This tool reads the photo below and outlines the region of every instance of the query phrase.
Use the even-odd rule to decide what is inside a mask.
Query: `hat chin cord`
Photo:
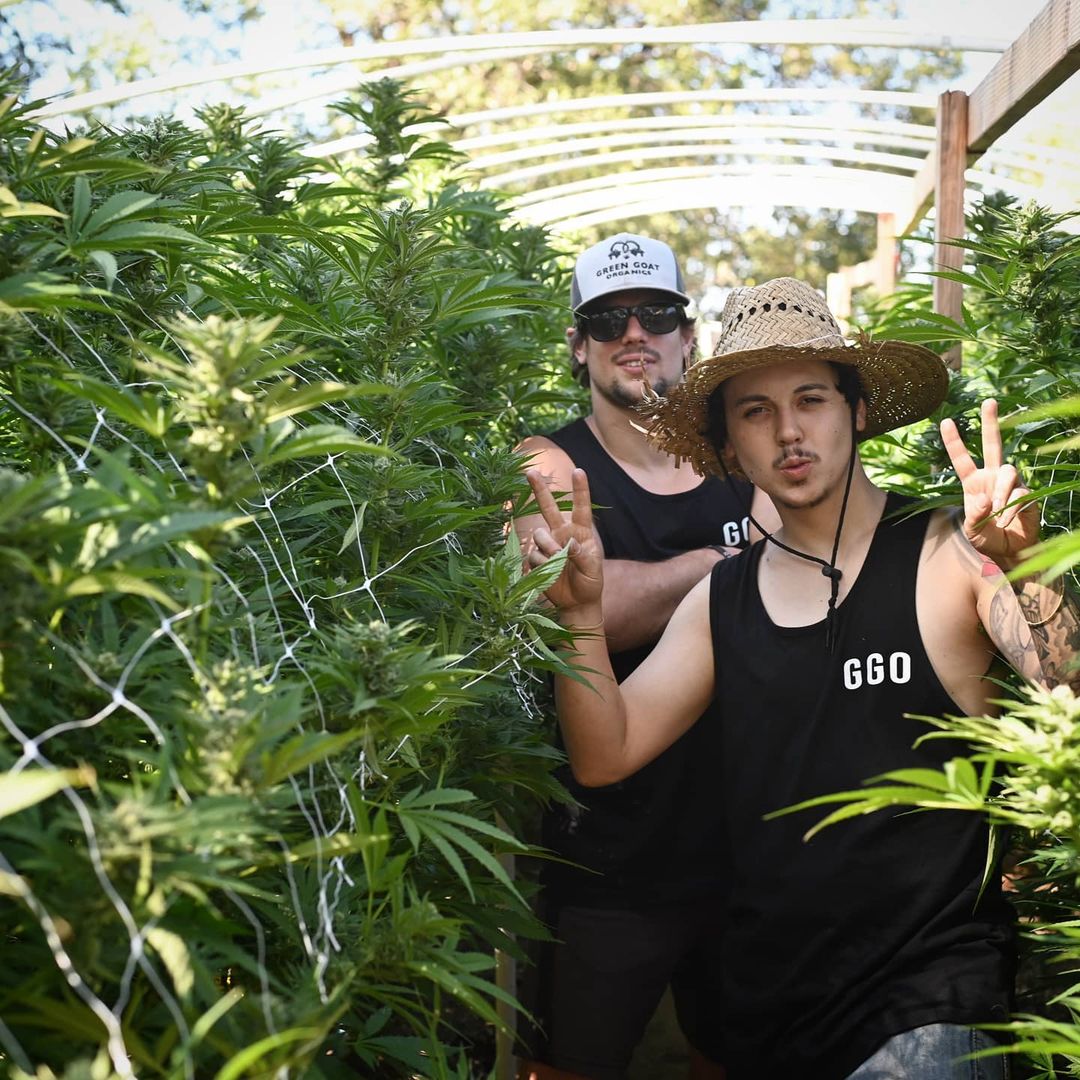
[[[825,639],[826,649],[831,653],[835,650],[836,642],[835,614],[842,572],[836,564],[841,537],[852,483],[857,450],[856,437],[857,433],[855,410],[852,406],[851,413],[851,447],[843,497],[830,559],[826,560],[794,548],[777,539],[773,534],[764,529],[753,516],[750,507],[747,507],[747,519],[766,540],[781,549],[795,556],[819,565],[822,574],[830,580],[830,594],[827,611]],[[718,455],[725,479],[735,493],[734,483],[722,456]]]

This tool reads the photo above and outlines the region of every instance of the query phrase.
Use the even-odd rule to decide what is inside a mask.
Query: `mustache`
[[[648,358],[655,362],[659,362],[661,358],[659,352],[651,348],[643,346],[633,346],[619,351],[614,358],[614,362],[619,363],[628,360],[636,360],[643,356]]]
[[[795,462],[808,462],[812,463],[820,460],[818,455],[814,453],[796,449],[784,450],[774,462],[774,468],[779,468],[783,467],[787,464]]]

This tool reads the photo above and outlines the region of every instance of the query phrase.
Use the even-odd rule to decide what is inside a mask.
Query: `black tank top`
[[[951,739],[912,744],[932,728],[904,714],[937,716],[962,712],[941,685],[924,650],[916,619],[915,584],[928,516],[894,517],[910,501],[891,494],[858,578],[836,612],[838,643],[830,655],[824,644],[825,623],[791,628],[774,625],[761,602],[757,579],[763,544],[713,569],[711,619],[716,670],[716,720],[722,735],[719,788],[723,793],[730,889],[723,961],[723,1023],[729,1030],[729,1080],[793,1077],[827,1080],[845,1077],[892,1035],[924,1024],[1004,1021],[1011,1003],[1011,910],[1000,895],[996,873],[980,898],[989,838],[981,815],[962,812],[879,812],[835,824],[805,843],[802,834],[828,812],[827,807],[764,822],[764,814],[814,796],[860,788],[869,778],[900,768],[938,767],[964,749]]]
[[[629,779],[603,788],[585,788],[575,782],[567,766],[557,774],[582,807],[555,805],[544,815],[543,843],[565,859],[589,868],[588,872],[558,863],[545,864],[541,879],[558,900],[573,904],[626,908],[697,898],[715,891],[722,880],[711,744],[715,737],[715,724],[698,724],[667,751]],[[588,474],[596,524],[606,557],[639,561],[658,561],[713,544],[744,546],[752,487],[743,481],[731,486],[718,478],[708,478],[691,491],[668,495],[654,494],[637,485],[605,451],[582,418],[548,437]],[[611,655],[614,672],[621,682],[639,665],[656,642]]]

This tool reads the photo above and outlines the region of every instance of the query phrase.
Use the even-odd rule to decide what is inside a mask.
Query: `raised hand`
[[[1032,502],[1017,506],[1017,501],[1030,493],[1023,485],[1015,467],[1002,461],[1002,445],[996,400],[988,399],[981,406],[983,466],[976,465],[952,420],[948,418],[940,423],[942,439],[954,469],[962,484],[964,496],[964,534],[975,549],[1007,570],[1019,562],[1023,551],[1039,540],[1039,519],[1037,506]]]
[[[533,531],[533,544],[526,555],[530,566],[541,566],[569,544],[568,558],[562,574],[546,592],[548,599],[564,613],[576,608],[593,607],[599,610],[603,580],[603,551],[592,523],[591,502],[587,478],[584,470],[574,469],[572,475],[572,510],[569,518],[559,510],[553,494],[538,469],[527,469],[526,475],[533,491],[537,509],[546,523]]]

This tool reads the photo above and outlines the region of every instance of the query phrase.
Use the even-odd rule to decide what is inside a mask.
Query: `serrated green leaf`
[[[71,246],[73,251],[105,250],[116,251],[139,250],[156,250],[163,245],[182,244],[195,248],[205,247],[205,243],[200,238],[185,230],[168,224],[138,221],[113,224],[84,241],[80,240]]]
[[[290,850],[290,861],[301,861],[317,857],[330,858],[341,855],[362,853],[367,849],[376,848],[387,845],[393,838],[388,831],[373,831],[368,833],[339,833],[294,845]]]
[[[280,386],[266,395],[266,419],[269,424],[328,403],[385,394],[391,391],[391,386],[373,383],[348,385],[330,382],[315,382],[296,386]]]
[[[425,820],[425,835],[430,839],[439,834],[451,843],[470,854],[516,897],[521,899],[520,894],[502,864],[489,852],[462,830],[449,823],[444,816],[437,817],[429,816]]]
[[[489,1023],[499,1029],[505,1030],[505,1023],[485,999],[464,983],[458,975],[437,964],[427,961],[423,961],[410,964],[417,973],[437,984],[454,997],[460,1000]]]
[[[46,381],[61,391],[84,399],[101,406],[118,418],[157,438],[163,438],[172,423],[171,412],[155,398],[148,395],[137,395],[123,387],[115,386],[85,374],[80,374],[74,378],[58,379],[51,378]]]
[[[16,813],[52,796],[65,788],[93,786],[96,781],[95,771],[88,767],[66,769],[52,769],[32,768],[16,773],[0,774],[0,818]]]
[[[180,606],[171,597],[149,581],[133,573],[117,570],[101,570],[88,574],[82,575],[69,581],[59,592],[63,600],[112,593],[142,596],[155,601],[170,611],[180,611]]]
[[[101,250],[94,250],[88,253],[88,257],[98,265],[104,275],[106,288],[111,289],[118,273],[118,266],[116,258],[109,252]]]
[[[265,756],[263,764],[264,779],[267,784],[275,784],[312,764],[323,760],[363,737],[361,729],[331,734],[323,732],[305,732],[291,738],[271,754]]]
[[[440,820],[452,823],[464,828],[480,832],[497,840],[509,848],[514,849],[520,849],[525,846],[521,841],[497,826],[482,819],[448,810],[433,811],[438,814]]]
[[[399,804],[399,808],[420,809],[429,809],[434,807],[475,801],[475,795],[467,790],[438,787],[426,790],[418,787],[413,789],[401,798]]]
[[[89,218],[79,231],[80,237],[90,237],[100,232],[113,222],[129,216],[151,206],[159,200],[160,196],[147,192],[130,190],[116,193],[108,198]]]
[[[138,525],[129,540],[117,547],[110,555],[111,562],[143,555],[172,541],[200,532],[226,533],[241,527],[252,520],[250,515],[237,514],[226,511],[180,511]]]
[[[91,207],[91,190],[89,182],[84,175],[80,175],[75,178],[73,186],[72,209],[70,225],[74,234],[78,234],[83,228],[90,213]]]
[[[0,313],[12,313],[20,311],[48,311],[52,309],[75,308],[98,311],[106,310],[101,304],[94,301],[92,297],[106,295],[103,291],[74,284],[53,273],[43,272],[29,272],[16,274],[0,280]]]
[[[7,187],[0,185],[0,218],[49,217],[64,218],[68,215],[50,206],[41,203],[20,201]]]
[[[345,533],[341,544],[337,552],[339,556],[358,539],[363,527],[363,521],[368,504],[365,500],[357,506],[351,523]]]
[[[253,1075],[252,1069],[269,1054],[282,1047],[299,1042],[309,1042],[316,1043],[322,1039],[325,1033],[321,1028],[311,1027],[293,1027],[262,1038],[232,1056],[215,1074],[215,1080],[240,1080],[241,1077]],[[261,1074],[264,1070],[255,1070],[255,1075]]]
[[[260,460],[262,465],[275,465],[305,457],[320,456],[343,453],[359,453],[380,456],[393,456],[393,452],[386,447],[368,442],[344,428],[334,425],[314,425],[299,432],[278,446],[268,455]]]
[[[475,895],[470,877],[460,857],[449,842],[437,831],[426,827],[422,832],[423,839],[428,840],[439,852],[447,863],[462,882],[466,889],[471,900],[475,900]]]

